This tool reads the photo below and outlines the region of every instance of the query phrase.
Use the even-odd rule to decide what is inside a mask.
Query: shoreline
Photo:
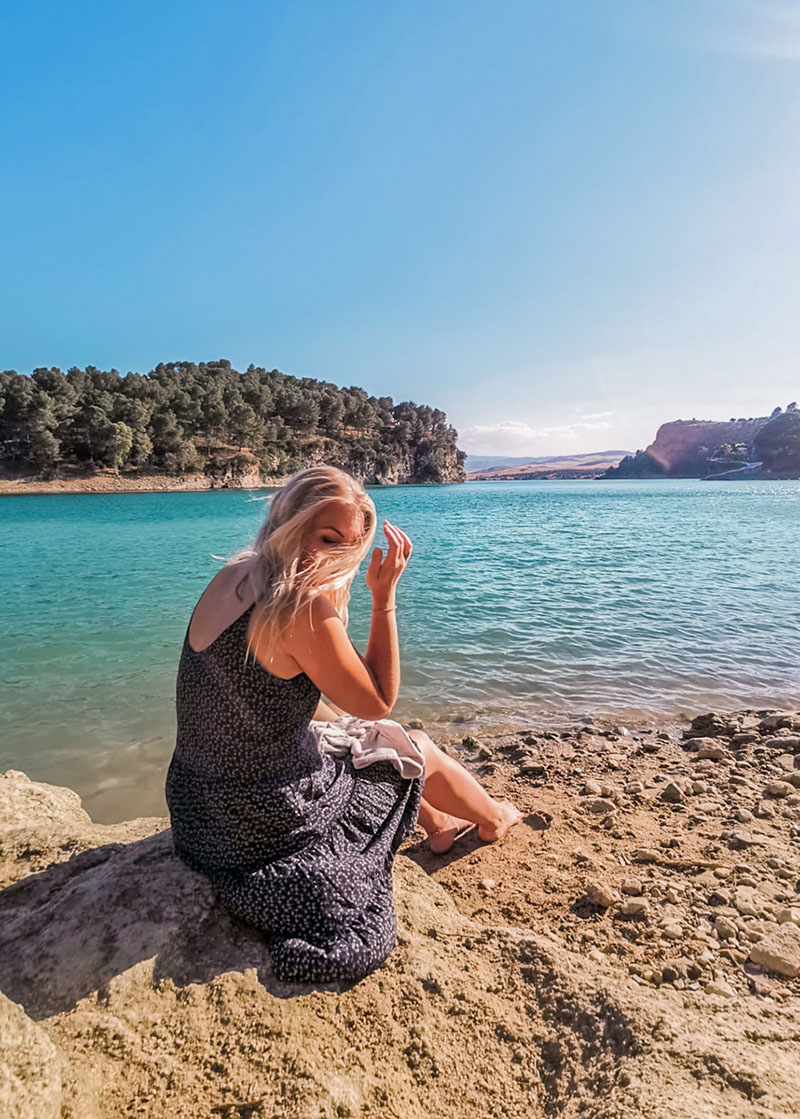
[[[149,475],[141,477],[117,476],[110,472],[86,477],[71,479],[60,478],[51,480],[0,478],[0,497],[72,494],[100,494],[232,491],[246,492],[277,489],[289,481],[293,475],[258,477],[249,476],[220,482],[205,475],[174,476],[168,475]],[[410,481],[406,482],[365,482],[365,488],[461,485],[461,481],[429,482]]]
[[[110,472],[73,479],[61,478],[49,480],[0,478],[0,497],[52,495],[147,493],[194,492],[233,490],[244,492],[279,488],[287,482],[292,475],[277,476],[273,478],[245,478],[220,482],[203,475],[176,476],[166,475],[150,475],[141,477],[117,476]],[[735,476],[718,476],[667,478],[606,478],[601,475],[562,476],[556,477],[539,476],[521,477],[466,477],[463,483],[433,483],[444,485],[500,481],[508,482],[599,481],[649,482],[656,481],[800,481],[797,475],[751,474]],[[428,485],[432,483],[365,483],[368,489],[378,485]]]
[[[408,730],[424,730],[437,744],[470,766],[475,762],[465,742],[501,741],[509,736],[547,742],[592,742],[603,748],[614,742],[629,743],[641,739],[680,740],[696,718],[701,718],[711,705],[665,712],[633,708],[591,712],[507,709],[460,711],[455,707],[443,715],[421,712],[418,706],[405,713],[394,712],[389,716]],[[0,773],[7,768],[24,770],[33,780],[55,785],[66,785],[77,792],[94,822],[102,826],[115,826],[132,817],[163,816],[167,812],[163,791],[164,778],[174,742],[171,730],[146,741],[131,740],[115,749],[55,756],[52,752],[32,755],[20,749],[7,752],[0,760]],[[715,708],[722,718],[742,716],[759,719],[779,709],[791,709],[800,704],[800,697],[790,700],[786,707]]]
[[[111,472],[75,478],[58,478],[49,480],[0,478],[0,496],[27,496],[52,494],[200,492],[210,490],[249,490],[278,488],[288,480],[289,475],[266,480],[249,478],[238,481],[218,482],[205,475],[172,476],[168,475],[118,476]]]

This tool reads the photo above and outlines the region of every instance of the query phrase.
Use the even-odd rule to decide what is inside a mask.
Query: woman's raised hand
[[[373,595],[374,603],[382,607],[394,605],[394,595],[395,587],[409,559],[413,546],[408,536],[385,519],[383,527],[388,543],[387,555],[384,560],[381,547],[374,547],[366,575],[366,582]]]

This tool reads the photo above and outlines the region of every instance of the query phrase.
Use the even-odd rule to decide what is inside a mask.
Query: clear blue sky
[[[473,452],[527,454],[643,446],[663,419],[759,415],[800,395],[800,3],[693,0],[280,0],[30,1],[0,7],[0,369],[74,365],[146,371],[159,361],[228,358],[242,370],[251,362],[443,408],[462,434],[461,445]]]

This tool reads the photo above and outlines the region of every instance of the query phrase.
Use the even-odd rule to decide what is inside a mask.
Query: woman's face
[[[312,557],[323,553],[327,550],[346,543],[356,544],[361,540],[363,531],[363,517],[361,511],[354,506],[332,501],[321,508],[312,520],[302,555],[302,566]]]

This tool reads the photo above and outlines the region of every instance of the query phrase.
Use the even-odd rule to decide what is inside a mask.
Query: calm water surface
[[[578,718],[602,711],[628,717],[746,706],[791,706],[800,702],[800,482],[528,482],[371,488],[378,512],[405,529],[415,549],[398,591],[403,683],[394,717],[446,721],[455,716],[488,721],[556,713]],[[251,541],[266,511],[265,493],[219,492],[16,497],[0,499],[0,557],[2,564],[0,698],[0,769],[19,768],[35,778],[77,788],[89,812],[99,821],[165,812],[162,783],[174,738],[174,676],[191,609],[224,555]],[[353,585],[350,633],[362,652],[368,635],[370,597],[364,583],[366,560]]]

